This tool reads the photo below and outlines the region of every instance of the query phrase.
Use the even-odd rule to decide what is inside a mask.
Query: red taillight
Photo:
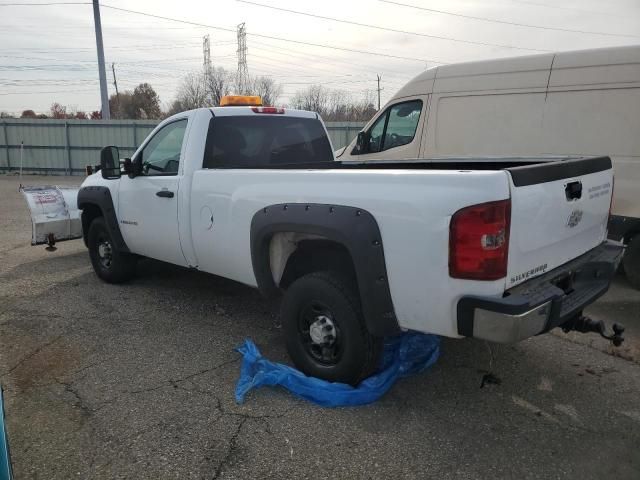
[[[456,278],[483,280],[496,280],[506,276],[507,268],[511,208],[511,203],[510,199],[476,205],[459,210],[452,217],[450,225],[450,241],[449,264],[450,276]]]
[[[284,114],[285,112],[284,108],[270,107],[255,107],[251,110],[255,113],[277,114]]]

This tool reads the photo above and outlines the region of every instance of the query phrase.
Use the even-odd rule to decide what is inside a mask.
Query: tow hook
[[[616,323],[612,325],[613,334],[607,333],[607,328],[604,322],[600,320],[594,320],[588,317],[582,315],[578,315],[572,320],[562,325],[562,329],[566,334],[570,331],[577,331],[583,333],[594,332],[599,334],[604,338],[610,340],[614,346],[619,347],[624,340],[623,334],[625,329],[623,325]]]

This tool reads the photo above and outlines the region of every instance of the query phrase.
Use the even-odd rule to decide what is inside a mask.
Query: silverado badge
[[[572,212],[568,218],[567,223],[568,228],[573,228],[579,224],[581,220],[583,215],[583,211],[578,209],[577,209]]]

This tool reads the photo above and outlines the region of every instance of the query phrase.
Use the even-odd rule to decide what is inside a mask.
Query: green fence
[[[130,121],[120,120],[106,121],[84,120],[65,120],[1,119],[0,124],[0,171],[18,171],[22,165],[23,172],[47,174],[73,174],[84,173],[86,165],[94,165],[99,163],[99,150],[106,145],[117,145],[124,156],[131,155],[143,141],[150,131],[157,125],[158,121]],[[357,134],[364,124],[353,122],[328,122],[326,126],[335,149],[348,144]]]

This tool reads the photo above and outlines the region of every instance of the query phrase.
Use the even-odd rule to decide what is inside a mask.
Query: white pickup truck
[[[557,328],[605,332],[602,324],[582,317],[582,309],[608,290],[624,249],[606,238],[613,184],[611,161],[606,157],[576,159],[514,158],[434,159],[415,161],[336,161],[322,120],[315,113],[261,106],[229,106],[186,111],[164,120],[122,165],[116,147],[104,147],[101,156],[101,171],[87,177],[77,195],[84,237],[96,275],[108,282],[124,282],[133,276],[137,258],[147,257],[225,277],[260,289],[266,295],[282,295],[282,321],[288,351],[295,365],[309,375],[355,384],[377,367],[383,338],[408,329],[452,337],[473,337],[498,342],[514,342]],[[619,328],[610,337],[620,343]]]

